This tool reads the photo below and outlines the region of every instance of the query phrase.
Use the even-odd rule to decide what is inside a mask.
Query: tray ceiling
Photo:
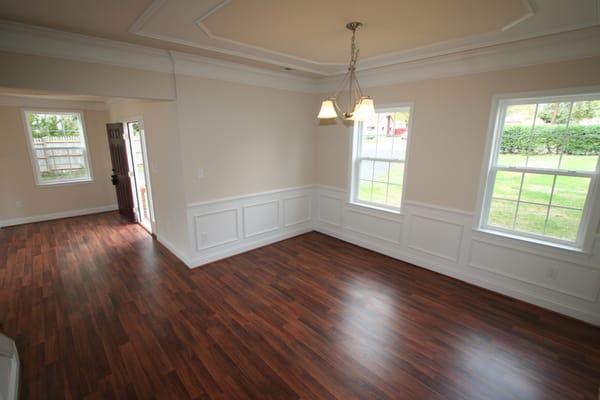
[[[367,69],[457,52],[600,24],[599,0],[368,0],[313,0],[293,1],[271,0],[136,0],[106,3],[95,0],[56,0],[51,3],[43,0],[22,0],[0,4],[0,18],[113,39],[203,55],[273,68],[289,67],[295,70],[315,75],[333,75],[343,72],[349,55],[350,32],[344,28],[346,22],[356,20],[365,23],[358,35],[360,50],[359,69]]]

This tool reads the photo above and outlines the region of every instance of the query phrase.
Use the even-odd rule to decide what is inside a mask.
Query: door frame
[[[131,140],[131,134],[129,130],[129,123],[133,123],[137,122],[140,126],[140,142],[142,149],[142,156],[144,164],[144,173],[147,187],[148,205],[150,216],[151,234],[156,234],[156,225],[152,192],[149,163],[147,153],[146,139],[144,121],[143,116],[138,116],[134,117],[128,117],[121,122],[124,127],[124,133],[126,136],[126,141],[129,148],[129,157],[131,157],[131,162],[133,163]],[[132,189],[136,192],[132,194],[135,196],[136,206],[140,214],[137,193],[137,182],[133,176],[133,182]],[[132,170],[131,172],[134,176],[135,172]],[[142,226],[143,226],[140,221],[137,222]]]

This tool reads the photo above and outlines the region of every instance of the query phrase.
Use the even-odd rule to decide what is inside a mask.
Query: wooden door
[[[130,221],[135,222],[134,202],[133,199],[131,181],[129,174],[129,168],[127,148],[127,144],[124,137],[124,133],[123,124],[118,123],[107,124],[107,130],[110,152],[112,163],[112,174],[111,178],[112,182],[115,187],[119,209],[119,213]]]

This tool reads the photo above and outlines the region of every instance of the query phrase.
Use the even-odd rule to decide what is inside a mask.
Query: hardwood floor
[[[306,234],[190,271],[139,226],[125,224],[116,214],[110,213],[0,229],[0,330],[17,340],[22,366],[22,399],[98,399],[102,398],[325,399],[597,399],[600,380],[600,329],[475,287],[317,233]]]

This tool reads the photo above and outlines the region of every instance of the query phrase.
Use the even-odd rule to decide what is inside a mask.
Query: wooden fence
[[[45,174],[57,172],[67,172],[85,169],[85,152],[79,136],[50,136],[52,137],[33,138],[33,145],[35,154],[39,167],[40,173]]]

